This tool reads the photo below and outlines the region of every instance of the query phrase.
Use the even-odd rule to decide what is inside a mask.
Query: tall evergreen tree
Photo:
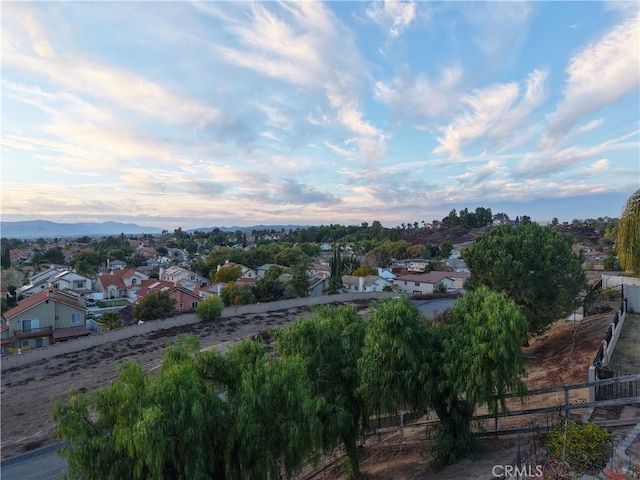
[[[342,277],[342,273],[343,269],[341,256],[339,248],[335,247],[333,251],[333,256],[330,262],[330,275],[328,293],[333,294],[339,293],[343,289]]]

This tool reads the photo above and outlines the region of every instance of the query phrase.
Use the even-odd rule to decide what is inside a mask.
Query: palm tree
[[[627,271],[635,273],[640,272],[640,189],[635,191],[627,201],[623,210],[621,218],[617,228],[616,249],[621,266]]]

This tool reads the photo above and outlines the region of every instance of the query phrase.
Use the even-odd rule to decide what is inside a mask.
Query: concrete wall
[[[143,335],[158,330],[193,324],[200,322],[200,317],[194,313],[177,316],[162,320],[158,320],[92,335],[64,342],[57,343],[51,346],[33,349],[26,353],[18,355],[17,354],[3,357],[0,365],[2,371],[27,365],[56,356],[76,352],[94,347],[109,342],[121,341],[132,337]],[[273,311],[338,302],[346,302],[358,300],[368,300],[393,297],[398,295],[392,292],[371,292],[367,293],[358,293],[298,298],[280,301],[224,308],[221,317],[226,318],[246,314],[261,314]]]
[[[616,345],[621,333],[628,310],[628,302],[623,301],[621,304],[617,314],[619,318],[617,326],[612,322],[609,327],[612,331],[612,337],[607,344],[606,339],[608,328],[605,334],[605,340],[602,341],[604,349],[604,356],[602,360],[602,366],[604,367],[608,366],[611,361]],[[588,373],[588,381],[591,382],[598,380],[596,365],[590,365]],[[595,387],[590,387],[590,402],[595,402]],[[615,313],[613,318],[615,321]]]

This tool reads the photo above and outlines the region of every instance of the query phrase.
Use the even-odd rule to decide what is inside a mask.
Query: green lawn
[[[130,302],[124,299],[111,299],[109,300],[102,300],[96,301],[96,305],[101,308],[113,307],[122,306],[126,306],[130,304]]]

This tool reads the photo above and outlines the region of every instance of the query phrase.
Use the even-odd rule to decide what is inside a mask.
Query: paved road
[[[445,310],[452,308],[456,300],[452,298],[440,298],[442,299],[426,300],[419,300],[413,301],[414,305],[428,318],[433,318],[436,314],[441,313]]]
[[[67,461],[57,456],[57,451],[62,444],[57,444],[49,446],[21,455],[11,458],[0,463],[0,477],[4,480],[61,480],[67,469]]]

